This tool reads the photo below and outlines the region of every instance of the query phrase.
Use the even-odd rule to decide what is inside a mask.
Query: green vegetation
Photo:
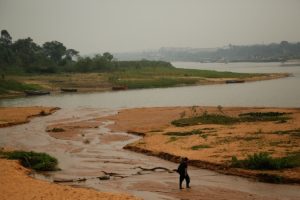
[[[285,115],[289,114],[288,113],[274,112],[252,112],[248,113],[244,113],[239,115],[240,118],[244,121],[250,122],[261,121],[275,121],[286,120],[291,119]]]
[[[272,158],[271,155],[265,152],[261,152],[259,153],[254,153],[253,155],[249,155],[246,159],[242,160],[238,160],[235,156],[232,157],[231,166],[234,167],[250,169],[259,170],[277,170],[286,168],[290,168],[299,167],[300,165],[300,154],[295,154],[284,157],[278,158]]]
[[[211,148],[211,146],[207,145],[195,145],[197,146],[192,146],[191,149],[193,150],[197,150],[207,148]]]
[[[281,135],[288,134],[292,136],[300,137],[300,129],[293,129],[291,130],[277,131],[272,132],[272,133]]]
[[[175,136],[186,136],[195,135],[199,135],[203,133],[201,130],[202,129],[195,129],[195,130],[183,132],[170,132],[164,133],[164,135]]]
[[[41,87],[37,85],[27,84],[22,83],[12,80],[0,80],[0,94],[8,93],[10,91],[19,91],[32,90],[36,90],[41,89]]]
[[[0,152],[0,154],[7,158],[8,159],[16,160],[20,160],[21,164],[25,167],[33,169],[39,171],[52,171],[57,170],[57,166],[58,162],[56,158],[52,157],[49,155],[45,153],[39,153],[31,151],[32,152],[20,151],[14,151],[12,152]]]
[[[192,117],[184,118],[175,120],[171,122],[174,125],[179,127],[196,125],[201,123],[204,124],[224,124],[228,125],[229,124],[233,124],[239,122],[239,119],[235,117],[225,116],[227,115],[213,114],[209,114],[205,112],[201,115],[199,115]]]
[[[92,57],[83,57],[79,55],[79,52],[73,49],[68,49],[61,43],[57,41],[46,42],[41,46],[35,43],[31,38],[21,39],[13,41],[8,31],[2,29],[0,40],[0,73],[2,81],[0,84],[0,92],[5,93],[9,91],[6,87],[6,82],[11,80],[5,80],[8,75],[35,75],[46,74],[69,73],[87,73],[96,72],[101,76],[102,84],[116,86],[125,86],[130,89],[147,88],[168,87],[186,85],[192,85],[200,83],[205,78],[244,78],[263,75],[261,74],[234,73],[232,72],[219,72],[211,70],[179,69],[172,66],[171,63],[162,61],[150,61],[146,60],[134,61],[119,61],[115,59],[113,55],[108,52],[102,54],[98,54]],[[35,87],[27,85],[25,89],[12,88],[11,90],[20,91],[27,89],[36,89]],[[57,83],[58,80],[51,80]]]
[[[170,143],[175,141],[179,139],[178,137],[173,136],[171,137],[170,137],[168,141],[165,143]]]
[[[271,121],[286,120],[290,119],[290,117],[286,117],[287,113],[267,112],[263,113],[259,112],[256,112],[241,114],[237,117],[228,116],[223,114],[209,114],[206,112],[202,113],[204,114],[199,115],[197,114],[194,116],[186,118],[181,118],[170,122],[174,125],[179,127],[196,125],[201,123],[204,124],[218,124],[229,125],[242,122],[246,122],[265,121]]]

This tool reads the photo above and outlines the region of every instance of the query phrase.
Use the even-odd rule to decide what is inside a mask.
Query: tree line
[[[35,43],[32,38],[19,39],[15,41],[13,41],[11,36],[7,30],[2,30],[0,40],[0,71],[3,73],[48,73],[71,72],[106,72],[131,68],[137,69],[143,67],[173,67],[170,63],[159,61],[150,61],[146,60],[138,61],[117,61],[111,53],[107,52],[90,57],[84,57],[79,55],[79,51],[65,47],[63,43],[56,41],[45,42],[42,46]]]
[[[158,50],[146,51],[142,52],[126,53],[120,53],[116,55],[119,59],[126,60],[131,59],[129,60],[150,59],[154,60],[175,61],[181,61],[204,62],[283,62],[289,60],[296,59],[300,59],[300,42],[295,43],[291,43],[287,41],[282,41],[279,43],[266,44],[248,45],[229,45],[225,47],[221,48],[206,49],[196,48],[171,48],[163,47]]]

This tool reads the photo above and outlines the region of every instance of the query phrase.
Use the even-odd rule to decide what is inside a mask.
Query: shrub
[[[197,146],[192,146],[191,149],[193,150],[197,150],[207,148],[212,148],[208,145],[195,145]]]
[[[57,166],[58,162],[57,159],[45,153],[39,153],[31,151],[30,152],[22,151],[15,151],[11,152],[6,152],[5,154],[8,159],[19,160],[23,166],[29,168],[39,171],[52,171],[57,170]]]
[[[215,114],[207,114],[206,112],[201,115],[187,118],[184,118],[172,121],[171,123],[176,126],[180,127],[185,126],[189,126],[196,125],[200,123],[205,124],[225,124],[225,125],[229,124],[233,124],[239,122],[239,118],[229,116],[225,115]]]
[[[195,130],[184,132],[168,132],[163,135],[176,136],[186,136],[195,135],[199,135],[203,133],[200,129],[195,129]]]
[[[249,155],[246,159],[242,160],[238,160],[236,156],[232,156],[231,166],[234,167],[250,169],[261,170],[277,170],[287,168],[292,168],[300,166],[300,154],[289,155],[289,156],[278,158],[272,158],[271,155],[265,152],[262,152],[258,153],[254,153],[253,155]]]
[[[248,113],[244,113],[239,115],[242,121],[252,122],[257,121],[285,121],[291,118],[284,116],[289,113],[279,112],[250,112]]]

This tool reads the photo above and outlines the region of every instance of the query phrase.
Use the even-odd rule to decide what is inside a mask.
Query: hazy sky
[[[278,42],[285,40],[292,42],[300,41],[300,0],[0,0],[0,29],[7,29],[14,39],[30,37],[37,43],[42,44],[47,41],[57,40],[63,43],[69,48],[74,48],[84,54],[108,51],[113,52],[119,52],[152,49],[163,47],[219,47],[230,44],[252,44]]]

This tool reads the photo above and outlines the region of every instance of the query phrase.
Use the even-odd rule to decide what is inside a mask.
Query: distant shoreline
[[[61,93],[61,88],[76,88],[77,93],[102,92],[108,91],[112,91],[113,85],[100,79],[99,84],[95,79],[100,75],[97,73],[78,73],[76,74],[64,74],[54,75],[32,76],[12,76],[13,79],[19,79],[25,83],[40,85],[52,94],[56,94]],[[230,81],[239,83],[242,82],[250,82],[277,79],[284,78],[292,75],[288,73],[271,73],[269,74],[258,74],[256,77],[254,73],[252,77],[230,78],[203,78],[194,83],[190,84],[179,84],[171,86],[157,86],[149,87],[147,86],[139,88],[127,88],[130,89],[136,89],[159,88],[177,87],[188,86],[210,85],[219,84],[225,84]],[[0,94],[0,99],[24,97],[26,96],[24,92],[19,92],[15,91],[13,92],[4,94]],[[71,79],[78,80],[80,83],[80,85],[75,85],[69,81]],[[55,81],[57,77],[61,77],[61,81]]]

